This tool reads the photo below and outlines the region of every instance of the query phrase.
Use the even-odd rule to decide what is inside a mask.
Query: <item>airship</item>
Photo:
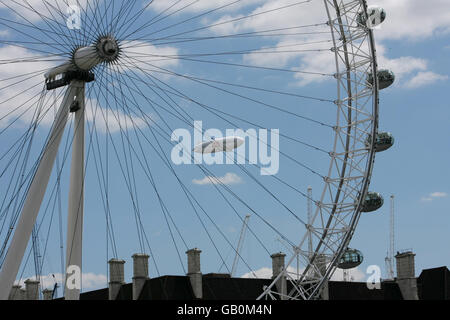
[[[210,141],[204,142],[194,147],[194,152],[198,153],[207,154],[211,154],[219,152],[230,152],[244,144],[245,140],[243,138],[234,136],[227,137],[214,139]]]

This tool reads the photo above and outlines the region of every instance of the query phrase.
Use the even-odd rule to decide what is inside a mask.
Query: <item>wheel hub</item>
[[[115,61],[119,57],[120,49],[116,39],[110,36],[103,36],[105,37],[100,37],[97,42],[96,47],[97,53],[101,60],[105,62],[111,62]]]

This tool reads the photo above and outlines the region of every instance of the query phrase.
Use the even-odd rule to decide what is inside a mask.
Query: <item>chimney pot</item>
[[[186,253],[188,257],[188,276],[190,280],[193,290],[195,298],[199,299],[203,299],[202,277],[200,259],[201,250],[196,248],[187,251]]]
[[[26,293],[26,300],[31,300],[31,301],[35,300],[39,300],[39,281],[29,279],[25,281]]]
[[[403,298],[406,300],[418,300],[417,280],[415,277],[415,254],[411,251],[407,251],[405,252],[399,253],[395,256],[396,260],[397,268],[397,277],[396,281],[398,284],[402,293]]]
[[[25,298],[25,294],[26,294],[24,289],[19,285],[14,285],[12,288],[9,298],[9,300],[24,300]]]
[[[146,281],[149,279],[148,262],[149,255],[145,254],[135,254],[132,256],[133,260],[133,300],[137,300],[141,293]]]
[[[285,267],[285,260],[286,254],[285,254],[281,252],[271,255],[272,261],[272,271],[273,275],[272,278],[274,279],[277,277],[284,271]],[[285,299],[287,295],[287,287],[286,278],[287,277],[283,276],[277,281],[276,285],[277,289],[280,294],[281,300],[285,300]]]
[[[49,289],[45,289],[44,291],[43,289],[43,299],[47,301],[52,300],[53,300],[53,290]]]
[[[124,283],[124,266],[125,262],[124,260],[116,259],[112,259],[108,261],[109,265],[109,271],[110,275],[109,286],[109,300],[114,300],[116,299],[121,287]]]

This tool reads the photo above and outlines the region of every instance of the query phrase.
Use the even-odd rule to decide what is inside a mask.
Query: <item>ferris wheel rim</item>
[[[307,234],[303,236],[302,240],[297,248],[299,251],[292,256],[282,272],[272,281],[271,285],[265,287],[264,291],[257,299],[269,297],[273,299],[277,296],[282,299],[316,299],[320,291],[336,270],[338,261],[351,241],[361,215],[362,206],[369,187],[373,169],[376,152],[375,147],[375,137],[378,131],[379,105],[379,93],[378,82],[374,80],[372,90],[372,100],[373,124],[371,130],[371,137],[370,146],[368,146],[368,157],[365,174],[363,178],[362,188],[359,194],[349,228],[346,233],[344,239],[328,265],[324,274],[314,287],[314,291],[309,295],[300,288],[309,268],[314,267],[314,263],[321,245],[322,241],[315,250],[312,257],[302,274],[300,279],[294,279],[288,275],[288,267],[293,263],[296,256],[300,254],[300,249],[306,240]],[[345,39],[344,23],[342,21],[345,14],[341,16],[340,6],[345,6],[345,0],[338,4],[338,0],[324,0],[332,35],[335,55],[336,69],[336,75],[340,74],[339,63],[338,49],[335,32],[341,36],[339,40],[343,42],[343,53],[347,62],[347,69],[342,73],[347,73],[347,89],[341,87],[342,84],[338,75],[337,80],[337,91],[338,91],[336,103],[338,105],[341,100],[341,91],[346,92],[347,96],[344,98],[349,101],[348,110],[352,110],[351,102],[353,96],[357,96],[358,92],[352,93],[351,78],[350,73],[354,70],[348,64],[349,53],[347,47],[351,43]],[[365,28],[367,34],[371,56],[370,67],[375,80],[377,78],[378,67],[375,42],[372,28]],[[291,278],[292,292],[286,296],[273,289],[283,277]],[[334,150],[331,159],[330,170],[325,182],[320,202],[321,204],[324,198],[325,192],[329,188],[331,172],[336,152],[338,134],[335,135]],[[367,0],[351,0],[350,3],[359,3],[367,15]],[[335,9],[337,17],[332,19],[329,6]],[[312,222],[317,218],[321,206],[317,206]],[[351,131],[352,127],[352,120],[350,116],[348,120],[348,130]],[[328,221],[331,222],[336,210],[337,202]],[[344,169],[339,183],[342,183],[346,180]],[[349,147],[346,149],[345,158],[353,151]],[[337,19],[337,25],[340,30],[341,35],[333,27]],[[343,161],[343,166],[347,166],[347,161]],[[339,125],[339,110],[337,122]],[[325,237],[328,230],[324,230]],[[351,138],[349,133],[346,138]],[[338,188],[339,194],[342,188]],[[291,293],[295,293],[294,298]],[[305,281],[307,284],[312,282]],[[297,287],[294,283],[298,283]]]

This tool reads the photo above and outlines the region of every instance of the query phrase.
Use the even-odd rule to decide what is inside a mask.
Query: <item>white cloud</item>
[[[396,74],[397,78],[396,85],[401,88],[415,88],[441,80],[446,80],[447,76],[438,74],[430,70],[428,60],[422,58],[410,56],[390,57],[385,47],[385,40],[402,40],[407,39],[419,41],[425,40],[432,35],[439,35],[450,30],[450,8],[446,0],[432,0],[428,1],[416,0],[379,0],[369,3],[383,6],[387,11],[387,19],[376,32],[378,58],[380,68],[392,69]],[[312,53],[298,52],[288,52],[282,49],[288,41],[302,43],[320,40],[325,36],[303,36],[275,37],[277,48],[271,51],[280,51],[276,54],[260,54],[261,50],[257,50],[252,53],[244,55],[243,60],[247,64],[272,67],[291,67],[294,63],[301,70],[330,74],[335,72],[334,56],[329,52],[316,52]],[[239,32],[249,32],[281,28],[298,25],[298,20],[304,25],[326,21],[326,16],[323,3],[314,2],[304,5],[266,14],[257,15],[253,17],[219,25],[210,29],[215,34],[231,34]],[[292,4],[293,1],[284,0],[258,1],[259,6],[249,14],[255,15],[259,13]],[[303,74],[296,74],[297,84],[301,86],[314,82],[321,82],[329,78],[319,76]],[[202,20],[205,25],[220,23],[243,17],[242,13],[228,13],[213,21],[206,19]],[[324,44],[319,47],[325,49],[328,44]],[[208,1],[212,4],[217,5],[217,1]]]
[[[392,70],[396,75],[397,78],[401,78],[406,75],[410,74],[416,71],[423,71],[427,70],[428,66],[428,62],[427,60],[410,56],[405,56],[397,58],[388,58],[386,55],[386,49],[384,45],[378,43],[377,48],[377,52],[379,56],[378,61],[380,68]]]
[[[364,282],[366,278],[366,274],[361,270],[358,268],[355,268],[347,270],[347,281],[354,282]],[[344,281],[344,273],[342,269],[337,269],[331,278],[331,281]]]
[[[414,88],[448,79],[447,75],[441,75],[429,69],[428,61],[422,58],[406,56],[392,58],[388,56],[384,47],[386,40],[402,40],[406,39],[418,41],[425,40],[431,36],[450,32],[450,8],[447,0],[395,0],[378,0],[369,2],[386,8],[388,18],[376,32],[380,68],[390,68],[397,74],[397,86],[403,88]],[[304,25],[325,22],[326,16],[322,1],[318,1],[294,6],[265,14],[260,13],[295,4],[294,0],[249,0],[236,2],[229,0],[215,0],[192,2],[187,5],[183,2],[157,0],[148,7],[156,12],[160,12],[174,5],[165,15],[181,10],[176,14],[198,14],[224,6],[224,8],[216,11],[211,15],[205,15],[201,20],[204,25],[217,24],[251,15],[252,17],[219,25],[205,30],[218,34],[232,34],[238,32],[257,31],[282,28],[299,25],[299,21]],[[302,53],[282,49],[288,41],[300,43],[321,39],[330,35],[315,35],[278,37],[275,50],[277,54],[261,54],[259,50],[243,56],[243,62],[252,65],[275,67],[291,67],[295,64],[297,69],[328,74],[335,72],[334,57],[330,52]],[[132,42],[127,44],[124,53],[142,61],[123,65],[125,69],[134,68],[153,69],[146,62],[162,68],[179,64],[178,51],[175,47],[161,47],[143,42]],[[296,74],[297,84],[301,86],[314,82],[321,82],[329,78],[314,75]],[[16,11],[35,22],[41,18],[37,14],[21,6],[11,4]],[[40,12],[48,12],[41,0],[29,0],[30,5]],[[322,44],[325,49],[329,44]],[[80,4],[85,6],[85,0]],[[6,8],[1,3],[0,8]]]
[[[166,14],[170,14],[172,12],[178,11],[178,14],[196,13],[201,12],[212,10],[220,7],[224,7],[217,12],[237,11],[244,7],[255,4],[264,2],[264,0],[247,0],[243,1],[223,0],[219,0],[197,1],[199,2],[191,1],[188,3],[182,2],[174,6],[178,0],[166,1],[168,0],[155,0],[148,8],[158,12],[163,11],[171,7],[173,7],[170,10],[166,11]]]
[[[421,201],[424,202],[431,202],[435,200],[440,198],[444,198],[448,197],[448,194],[445,192],[435,192],[433,193],[432,193],[427,196],[421,198]]]
[[[28,0],[26,1],[8,1],[6,6],[4,3],[0,3],[0,9],[4,9],[22,21],[19,22],[24,22],[26,19],[32,22],[37,22],[42,20],[42,16],[46,18],[46,20],[50,20],[55,19],[52,17],[57,17],[60,24],[62,19],[60,15],[59,8],[62,12],[62,14],[67,14],[68,5],[76,5],[86,9],[87,0],[71,0],[67,1],[53,0],[46,0],[45,2],[41,0]]]
[[[250,272],[246,273],[240,277],[243,278],[248,278],[252,279],[256,278],[261,279],[268,279],[272,278],[272,269],[267,267],[263,267],[263,268]]]
[[[436,82],[448,79],[448,77],[444,75],[440,75],[431,71],[428,71],[429,67],[429,61],[425,59],[409,56],[404,56],[397,58],[388,58],[386,54],[386,48],[380,41],[377,46],[378,58],[378,62],[381,69],[388,69],[394,72],[396,79],[396,87],[412,89],[432,84]]]
[[[240,278],[245,278],[272,279],[272,269],[268,267],[263,267],[263,268],[243,274]],[[365,281],[366,277],[363,271],[358,268],[348,269],[347,272],[348,274],[347,281],[356,282],[360,282]],[[344,281],[344,275],[342,269],[337,269],[333,275],[330,280],[333,281]],[[290,275],[295,278],[297,273],[297,269],[291,266],[287,270]],[[299,272],[301,273],[305,269],[300,269]]]
[[[155,46],[148,42],[140,41],[132,41],[126,42],[126,41],[121,45],[123,52],[124,60],[122,64],[124,71],[131,69],[139,70],[139,68],[147,70],[151,69],[159,71],[159,68],[164,68],[177,66],[179,63],[179,49],[175,47],[165,46]],[[132,62],[129,62],[131,58]]]
[[[404,87],[414,89],[420,87],[433,84],[439,81],[444,81],[449,79],[449,77],[445,75],[436,74],[436,73],[429,71],[425,71],[427,72],[420,72],[406,83]]]
[[[260,269],[246,273],[240,277],[242,278],[246,278],[255,279],[255,278],[260,279],[271,279],[272,277],[272,268],[266,267],[265,267],[260,268]],[[297,269],[291,266],[287,267],[287,271],[290,275],[290,276],[295,278],[297,274]],[[300,274],[304,269],[299,269]]]
[[[0,90],[0,128],[4,128],[20,116],[20,120],[14,123],[14,126],[27,126],[33,118],[40,92],[43,88],[45,80],[43,74],[49,69],[63,61],[52,62],[44,61],[44,57],[24,48],[13,46],[0,47],[0,56],[3,61],[23,59],[29,57],[33,57],[33,61],[7,64],[0,64],[0,79],[4,79],[1,83],[2,90]],[[103,133],[107,132],[107,126],[112,134],[118,131],[122,128],[124,130],[133,128],[133,124],[138,127],[143,127],[148,124],[143,119],[133,115],[127,115],[121,111],[113,110],[106,112],[106,108],[100,104],[94,99],[87,99],[86,103],[87,109],[86,116],[87,120],[93,123],[95,118],[96,129]],[[47,92],[46,103],[43,107],[43,115],[48,108],[58,108],[62,102],[62,94],[57,100],[53,99],[51,93]],[[54,120],[55,112],[49,110],[41,120],[40,125],[47,127],[51,126]],[[6,80],[15,77],[28,74],[36,70],[36,75],[32,78],[28,76]],[[28,112],[21,114],[28,108],[30,108]],[[151,118],[146,121],[151,123]]]
[[[28,61],[16,63],[5,63],[0,64],[0,79],[2,79],[1,86],[3,88],[0,92],[0,117],[1,119],[0,128],[5,126],[15,119],[31,105],[29,103],[17,110],[22,104],[28,101],[41,92],[44,86],[44,70],[54,67],[54,63],[43,61],[43,56],[23,48],[12,46],[5,46],[0,48],[0,56],[3,61],[11,61],[33,57],[33,61]],[[27,123],[32,119],[34,112],[33,107],[30,111],[22,115],[20,124]],[[33,71],[37,72],[41,70],[42,73],[30,78],[31,75],[9,80],[8,79],[22,75],[26,75]],[[51,124],[53,113],[49,112],[42,122],[46,124]],[[32,101],[36,102],[38,97]]]
[[[107,286],[107,278],[104,274],[86,273],[82,273],[82,288],[84,291],[89,290],[104,288]],[[60,288],[62,286],[64,277],[61,273],[57,273],[53,274],[45,275],[40,277],[40,285],[41,289],[53,289],[56,282]],[[20,281],[16,281],[15,284],[19,284],[24,288],[26,279],[21,279]],[[27,278],[30,279],[37,279],[34,275],[33,277]]]
[[[82,285],[84,289],[90,289],[103,288],[107,286],[107,278],[105,275],[101,274],[88,273],[84,273],[82,276]]]
[[[448,0],[373,0],[369,0],[369,5],[379,5],[386,9],[387,13],[387,19],[382,26],[377,32],[377,38],[384,39],[402,39],[406,38],[419,40],[437,34],[447,33],[450,32],[450,8],[448,5]],[[274,8],[295,2],[292,0],[247,0],[240,1],[217,11],[217,13],[226,12],[228,18],[232,17],[228,14],[256,5],[261,5],[253,12],[262,11],[268,8]],[[236,1],[230,0],[210,0],[195,2],[179,12],[179,14],[198,13],[217,8],[231,3]],[[286,22],[293,21],[304,21],[309,18],[317,18],[316,10],[298,10],[292,9],[285,12],[275,19],[282,18],[283,14],[286,18]],[[266,26],[272,24],[274,15],[270,14],[253,19],[250,23],[243,21],[238,24],[229,24],[230,31],[234,28],[242,29],[242,26],[249,26],[253,25]],[[159,12],[168,8],[177,2],[176,0],[155,0],[149,8]],[[174,12],[186,5],[183,1],[166,13]],[[320,4],[321,8],[319,13],[323,14],[323,4]],[[295,16],[300,17],[295,20]]]
[[[95,99],[91,99],[87,101],[86,116],[87,121],[88,121],[95,125],[95,129],[102,133],[115,133],[121,130],[123,131],[134,130],[134,128],[142,128],[148,125],[152,125],[152,119],[145,119],[116,110],[112,108],[108,110],[102,106]]]
[[[440,198],[447,197],[448,195],[447,193],[443,192],[435,192],[429,195],[434,198]]]
[[[193,184],[202,185],[220,184],[231,185],[244,183],[241,177],[236,174],[232,173],[228,173],[222,177],[218,177],[208,176],[200,180],[195,179],[191,182],[195,183]]]
[[[433,35],[437,35],[450,32],[450,9],[448,0],[429,0],[425,1],[421,0],[371,0],[369,4],[382,6],[387,12],[387,18],[379,30],[377,30],[377,38],[382,39],[386,39],[401,40],[406,38],[412,40],[423,40]]]

